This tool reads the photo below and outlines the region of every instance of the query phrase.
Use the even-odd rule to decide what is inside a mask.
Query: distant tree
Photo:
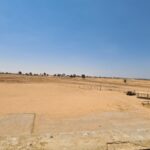
[[[48,75],[44,72],[43,75],[46,76]]]
[[[58,77],[61,77],[61,74],[57,74]]]
[[[71,74],[70,77],[72,78],[74,78],[78,75],[74,74]]]
[[[80,76],[84,79],[86,77],[85,74],[83,74]]]
[[[73,74],[73,78],[74,78],[78,75],[75,74]]]
[[[30,72],[29,75],[32,76],[32,72]]]
[[[22,75],[22,72],[20,71],[17,73],[20,75]]]
[[[62,77],[65,77],[67,75],[64,73],[63,72]]]
[[[70,77],[73,78],[74,77],[71,73]]]

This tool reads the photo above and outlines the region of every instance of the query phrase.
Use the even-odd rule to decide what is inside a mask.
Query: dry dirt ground
[[[0,75],[0,150],[19,150],[23,149],[40,150],[58,150],[62,149],[73,150],[114,150],[122,150],[126,149],[135,150],[150,148],[150,109],[141,105],[141,100],[136,98],[136,96],[127,96],[124,92],[128,90],[142,91],[149,92],[150,86],[150,81],[140,80],[127,80],[126,85],[122,79],[87,78],[83,79],[78,78],[74,79],[67,78],[16,76],[18,75]]]

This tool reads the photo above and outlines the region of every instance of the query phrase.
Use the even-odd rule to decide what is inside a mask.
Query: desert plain
[[[126,149],[135,150],[150,149],[150,110],[149,106],[143,106],[142,103],[143,99],[140,99],[135,96],[127,96],[125,92],[129,91],[149,93],[150,91],[150,80],[144,80],[128,79],[125,84],[124,79],[106,78],[100,78],[88,77],[84,79],[79,77],[75,78],[65,77],[56,77],[50,76],[46,77],[38,76],[12,75],[4,75],[4,74],[0,76],[0,150],[32,149],[35,150],[80,150],[122,150]]]

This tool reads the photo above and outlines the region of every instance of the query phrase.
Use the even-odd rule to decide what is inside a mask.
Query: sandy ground
[[[0,83],[0,114],[17,113],[29,113],[44,114],[48,115],[53,118],[58,118],[73,117],[85,115],[92,113],[96,113],[108,111],[126,111],[140,109],[143,111],[145,110],[141,104],[139,99],[138,101],[136,97],[127,97],[124,93],[112,91],[103,91],[92,89],[85,89],[75,86],[76,87],[69,85],[54,83],[42,83],[18,84],[14,83],[10,84],[4,83]]]
[[[146,140],[150,140],[150,109],[141,105],[141,101],[134,96],[132,97],[128,96],[123,92],[129,89],[140,91],[149,91],[150,85],[150,81],[135,80],[131,80],[125,85],[121,79],[94,79],[89,78],[84,80],[79,78],[75,79],[70,79],[66,78],[64,79],[49,77],[41,77],[9,76],[0,76],[0,130],[1,136],[7,134],[19,136],[23,134],[17,132],[23,130],[22,124],[27,124],[24,133],[27,129],[27,135],[29,135],[29,130],[31,135],[43,135],[43,139],[45,134],[50,134],[47,140],[55,136],[59,138],[51,145],[46,149],[53,148],[55,150],[60,149],[60,145],[56,145],[57,140],[65,147],[72,143],[71,147],[77,142],[81,147],[73,148],[71,149],[88,149],[86,143],[90,141],[91,143],[91,147],[95,145],[100,140],[102,140],[105,146],[108,141],[120,141],[121,139],[125,141],[134,139],[135,141]],[[25,141],[31,142],[30,139],[25,137]],[[1,148],[1,143],[4,139],[0,140],[0,146]],[[7,146],[2,149],[9,149]],[[22,118],[20,114],[24,114]],[[11,144],[6,142],[6,145]],[[67,141],[60,141],[65,139]],[[133,137],[129,134],[132,133]],[[17,134],[15,135],[15,129]],[[11,145],[13,150],[13,144]],[[81,138],[84,136],[85,139]],[[69,143],[70,139],[71,143]]]

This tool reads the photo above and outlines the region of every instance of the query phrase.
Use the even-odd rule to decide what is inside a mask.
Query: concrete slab
[[[11,136],[18,135],[16,136],[23,135],[27,135],[31,134],[31,133],[33,129],[35,114],[26,114],[22,113],[24,114],[10,114],[2,116],[0,116],[0,135],[3,136],[9,136],[7,135]]]
[[[0,150],[149,150],[149,145],[140,141],[134,142],[118,142],[106,143],[102,138],[96,137],[88,137],[84,136],[84,137],[79,134],[73,134],[75,133],[69,134],[65,133],[67,134],[59,135],[54,135],[52,139],[51,133],[50,135],[48,134],[39,136],[31,136],[11,137],[0,137]],[[148,143],[150,143],[149,140]]]
[[[97,150],[97,149],[104,150],[139,150],[150,149],[150,121],[149,117],[143,116],[143,114],[138,114],[138,110],[137,112],[107,112],[79,118],[74,119],[58,120],[54,120],[46,118],[37,116],[35,130],[34,130],[36,134],[51,133],[49,134],[55,135],[53,140],[57,139],[57,146],[65,144],[66,149],[81,149],[92,150],[90,149]],[[48,147],[49,149],[55,145],[54,143],[48,142],[50,147]],[[67,148],[69,142],[70,147]],[[56,150],[62,148],[55,148]],[[60,135],[60,133],[65,133],[63,134]],[[60,136],[56,136],[57,134]]]
[[[120,143],[116,143],[118,142],[114,143],[111,143],[107,144],[107,150],[143,150],[146,148],[143,146],[137,145],[133,143],[124,142]]]
[[[106,112],[98,115],[93,114],[92,116],[83,117],[74,119],[58,120],[47,119],[41,116],[42,120],[37,114],[36,121],[34,114],[16,114],[0,117],[0,135],[8,135],[6,136],[0,136],[0,150],[10,150],[14,149],[17,150],[21,149],[24,150],[28,149],[35,150],[50,150],[58,150],[62,149],[69,150],[143,150],[150,149],[150,122],[149,117],[147,118],[143,117],[143,115],[138,115],[133,112]],[[7,136],[9,135],[18,135],[16,136]],[[34,131],[32,130],[34,126]]]

